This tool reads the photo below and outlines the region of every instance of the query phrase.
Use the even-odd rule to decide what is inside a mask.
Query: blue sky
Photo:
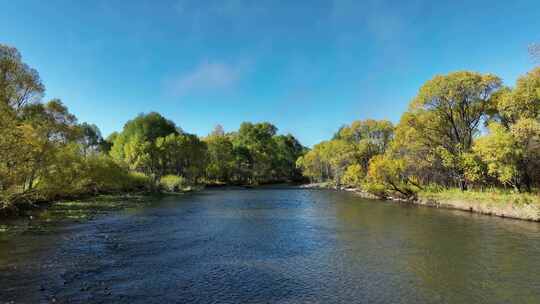
[[[422,84],[435,75],[463,69],[495,73],[511,86],[519,75],[534,67],[527,53],[528,44],[540,41],[540,0],[486,1],[376,1],[344,0],[308,1],[186,0],[154,1],[132,0],[58,1],[0,0],[0,42],[17,47],[27,63],[38,70],[47,88],[47,98],[60,98],[80,120],[97,124],[105,135],[120,129],[127,120],[142,112],[158,111],[188,132],[205,135],[219,122],[227,131],[237,129],[241,121],[268,121],[276,124],[282,133],[291,132],[307,145],[329,138],[339,126],[357,119],[373,118],[397,121]]]

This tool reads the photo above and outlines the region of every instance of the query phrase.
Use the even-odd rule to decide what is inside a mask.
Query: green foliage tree
[[[214,181],[227,183],[231,181],[235,170],[236,161],[235,160],[235,152],[233,144],[230,138],[226,136],[222,130],[219,132],[214,132],[204,139],[207,145],[208,153],[208,161],[206,169],[206,175],[209,180]]]
[[[359,188],[362,184],[366,175],[366,173],[363,169],[359,164],[353,164],[348,166],[343,176],[342,180],[344,185],[355,188]]]
[[[128,121],[124,126],[122,132],[115,136],[111,150],[111,154],[116,160],[123,161],[127,160],[126,153],[126,145],[131,142],[131,146],[137,146],[136,142],[154,142],[159,137],[164,137],[170,134],[178,134],[178,132],[175,124],[169,120],[166,119],[158,113],[152,112],[151,113],[138,115],[135,119]]]
[[[538,178],[538,170],[540,166],[540,143],[538,139],[540,135],[540,66],[518,78],[515,89],[504,87],[492,96],[491,103],[491,121],[488,134],[478,139],[476,146],[476,152],[488,166],[488,173],[504,185],[509,185],[520,191],[524,189],[530,191],[534,183]]]
[[[22,140],[26,147],[26,153],[25,178],[24,189],[29,190],[33,188],[34,183],[39,176],[45,173],[50,165],[54,162],[55,153],[62,149],[71,142],[77,139],[77,120],[59,100],[54,100],[45,104],[37,103],[28,105],[21,109],[21,123],[20,128],[22,132]]]
[[[269,123],[243,123],[237,132],[226,134],[221,126],[217,126],[214,132],[203,141],[195,135],[184,132],[173,123],[157,113],[142,114],[127,122],[120,133],[114,132],[104,140],[97,126],[87,123],[79,124],[76,118],[59,99],[45,103],[41,101],[45,89],[37,72],[22,62],[21,56],[15,48],[0,45],[0,210],[4,205],[4,198],[14,193],[38,193],[47,199],[51,199],[88,193],[156,188],[160,186],[177,191],[189,184],[200,183],[203,177],[220,182],[258,183],[295,180],[301,176],[294,162],[304,151],[304,147],[291,135],[277,135],[277,128]]]
[[[156,139],[155,145],[158,151],[158,163],[161,167],[161,174],[174,174],[185,178],[192,183],[196,183],[198,179],[204,176],[207,156],[207,147],[206,143],[200,140],[196,135],[184,133],[179,134],[171,134],[165,137],[160,137]]]
[[[411,104],[404,124],[398,127],[414,129],[402,132],[417,136],[417,141],[426,146],[421,149],[428,153],[430,158],[439,158],[442,165],[446,170],[446,174],[462,189],[467,189],[467,182],[463,160],[463,155],[470,152],[474,138],[478,133],[481,122],[487,117],[491,97],[501,85],[500,79],[494,75],[477,73],[464,71],[451,73],[444,76],[437,76],[427,82],[421,88],[418,94]]]
[[[98,127],[94,124],[89,124],[85,122],[78,126],[79,137],[79,141],[83,149],[83,154],[95,153],[104,150],[108,151],[108,147],[104,146],[106,145],[105,140],[104,140]]]
[[[23,133],[21,127],[22,122],[19,116],[19,111],[29,104],[40,100],[44,92],[44,88],[37,72],[26,65],[17,49],[4,45],[0,44],[0,191],[10,189],[14,192],[26,177],[28,171],[27,164],[27,160],[31,149],[22,141]]]
[[[26,165],[26,156],[29,152],[28,147],[21,142],[22,132],[19,127],[18,120],[14,111],[6,104],[0,104],[0,191],[6,191],[20,184],[23,179],[23,169]]]
[[[474,152],[487,164],[488,174],[498,179],[501,183],[512,186],[517,189],[520,185],[520,173],[518,168],[523,152],[519,147],[515,138],[499,123],[491,123],[489,126],[489,134],[478,139],[475,143],[474,148]]]
[[[409,172],[407,163],[402,159],[398,159],[392,158],[387,155],[377,155],[371,160],[365,186],[367,190],[380,196],[384,197],[395,194],[408,199],[415,196],[419,188],[418,182],[416,181],[414,176]]]
[[[334,139],[341,139],[355,146],[357,151],[356,156],[359,164],[362,166],[363,172],[367,171],[370,159],[376,155],[383,154],[386,150],[393,137],[394,127],[391,122],[384,120],[375,120],[370,119],[355,121],[349,126],[344,126],[334,135]]]
[[[277,129],[274,125],[266,122],[253,124],[248,122],[243,122],[238,131],[233,137],[233,144],[237,147],[243,147],[248,151],[249,157],[243,159],[249,162],[248,163],[249,173],[248,180],[253,183],[258,183],[266,181],[267,177],[271,176],[272,164],[272,158],[276,148],[276,144],[273,138],[276,135]]]
[[[298,160],[297,165],[303,170],[304,174],[314,181],[318,181],[331,180],[337,187],[343,183],[350,186],[353,184],[357,186],[365,176],[368,169],[369,163],[373,157],[384,153],[393,139],[394,128],[391,122],[383,120],[359,120],[340,128],[331,141],[322,142],[314,146],[312,150],[306,153],[304,157]],[[353,176],[353,174],[358,174],[358,176]]]
[[[110,153],[112,157],[118,161],[125,163],[131,170],[135,170],[146,174],[151,177],[156,185],[160,178],[165,172],[164,166],[159,149],[156,145],[157,138],[162,138],[172,134],[177,136],[178,132],[174,123],[157,113],[153,112],[146,114],[141,114],[134,119],[127,122],[124,126],[122,132],[115,136]]]
[[[273,179],[283,181],[298,181],[302,179],[301,171],[296,166],[296,160],[305,153],[305,148],[293,135],[289,134],[285,135],[277,135],[272,138],[275,143],[275,152],[273,156],[272,171],[273,175]]]
[[[45,89],[36,70],[23,63],[21,55],[16,48],[0,44],[0,103],[8,106],[17,112],[25,106],[33,102],[39,102],[43,95]]]

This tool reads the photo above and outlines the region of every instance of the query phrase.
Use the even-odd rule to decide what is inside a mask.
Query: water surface
[[[11,232],[12,224],[0,225],[0,302],[31,303],[43,302],[72,303],[403,303],[540,303],[540,224],[429,208],[400,206],[394,203],[366,200],[348,193],[319,190],[285,189],[260,189],[256,190],[212,190],[181,196],[166,197],[146,205],[106,214],[81,222],[44,225],[41,218],[25,223],[25,228],[16,233]]]

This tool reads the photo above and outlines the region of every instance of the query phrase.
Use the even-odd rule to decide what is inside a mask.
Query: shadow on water
[[[272,186],[260,189],[213,189],[187,195],[156,198],[141,201],[128,208],[121,202],[106,202],[112,206],[100,210],[101,201],[93,206],[59,206],[57,218],[68,218],[67,222],[44,216],[11,232],[0,232],[0,301],[35,302],[57,301],[71,303],[106,302],[135,303],[160,303],[167,302],[190,303],[346,303],[350,302],[371,303],[454,303],[463,302],[486,303],[539,303],[540,271],[532,271],[540,265],[540,224],[508,220],[435,209],[401,206],[391,203],[365,200],[348,193],[319,190],[306,190]],[[17,227],[6,223],[1,227]]]

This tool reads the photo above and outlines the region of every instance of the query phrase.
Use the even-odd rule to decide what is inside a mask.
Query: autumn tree
[[[362,168],[362,172],[367,172],[369,161],[376,155],[383,154],[386,150],[393,137],[394,127],[390,121],[384,120],[375,120],[370,119],[355,121],[349,125],[344,126],[334,135],[334,139],[341,139],[355,146],[357,159]]]
[[[475,145],[475,150],[488,166],[488,173],[499,180],[502,184],[509,185],[520,191],[524,189],[530,191],[535,180],[537,180],[540,167],[540,68],[536,68],[518,79],[515,88],[504,87],[491,98],[492,113],[488,134],[478,139]]]
[[[462,189],[467,189],[467,182],[464,165],[464,158],[471,150],[474,138],[478,133],[482,122],[487,116],[491,97],[501,85],[500,79],[494,75],[463,71],[435,77],[424,84],[416,97],[412,102],[407,113],[407,119],[398,128],[412,129],[399,132],[417,136],[411,143],[416,145],[415,140],[423,145],[422,149],[427,153],[424,157],[433,158],[433,161],[440,162],[453,181]]]

